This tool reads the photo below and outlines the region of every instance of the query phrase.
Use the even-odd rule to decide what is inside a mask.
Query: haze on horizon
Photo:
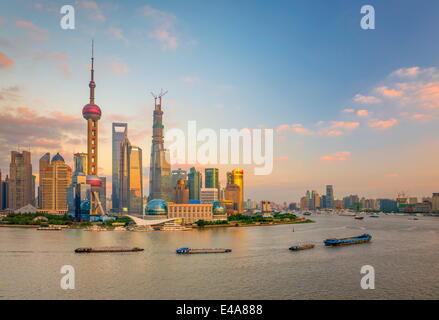
[[[275,128],[274,169],[270,176],[254,176],[251,166],[220,166],[220,181],[224,187],[226,170],[236,167],[245,169],[245,198],[297,202],[307,189],[323,192],[326,184],[333,184],[336,199],[349,194],[375,198],[394,197],[402,191],[411,196],[429,196],[438,190],[439,171],[435,170],[439,154],[439,46],[434,37],[439,22],[435,15],[439,8],[438,1],[422,1],[413,11],[413,1],[366,1],[376,9],[376,30],[362,30],[360,9],[365,1],[323,0],[309,2],[278,0],[273,2],[245,0],[224,5],[223,1],[106,1],[77,0],[72,3],[76,11],[76,30],[60,29],[60,2],[20,0],[0,3],[0,162],[3,177],[9,172],[10,150],[31,148],[34,174],[38,175],[38,160],[45,152],[60,153],[72,167],[73,152],[86,152],[86,124],[81,114],[82,107],[88,102],[88,88],[91,38],[95,38],[96,102],[102,109],[100,128],[99,174],[107,176],[109,196],[111,188],[111,122],[127,122],[129,140],[143,149],[144,194],[148,194],[148,182],[153,102],[150,91],[169,90],[163,104],[165,128],[186,128],[188,121],[195,120],[199,128],[225,129],[234,128]],[[192,165],[173,166],[187,168]]]

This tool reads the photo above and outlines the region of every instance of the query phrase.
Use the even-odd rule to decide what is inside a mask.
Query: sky
[[[179,128],[186,130],[188,121],[196,120],[198,128],[224,129],[269,128],[274,129],[274,167],[271,175],[255,176],[252,165],[240,165],[245,171],[245,198],[283,202],[298,201],[308,189],[324,193],[325,185],[333,184],[336,199],[351,194],[373,198],[396,197],[399,191],[418,198],[439,191],[439,138],[439,42],[437,38],[439,1],[393,0],[383,1],[365,0],[261,1],[253,0],[93,1],[85,0],[59,1],[17,0],[0,2],[0,168],[4,177],[9,172],[10,150],[31,150],[34,174],[38,174],[38,159],[46,152],[59,153],[72,165],[72,153],[86,151],[86,124],[80,111],[88,101],[88,89],[91,39],[95,40],[96,103],[103,109],[100,127],[99,174],[106,176],[111,191],[111,122],[127,122],[130,142],[143,149],[144,194],[148,194],[148,179],[153,102],[150,92],[168,91],[163,104],[165,128]],[[75,7],[75,30],[62,30],[60,9],[65,3]],[[360,8],[366,4],[375,6],[375,30],[362,30]],[[237,165],[217,165],[220,169],[220,180],[225,186],[226,172]],[[188,163],[172,167],[189,168]]]

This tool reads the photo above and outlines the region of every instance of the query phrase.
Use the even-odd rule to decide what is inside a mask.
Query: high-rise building
[[[233,202],[233,212],[230,214],[236,214],[241,213],[240,209],[241,193],[240,187],[236,184],[228,184],[225,189],[224,192],[224,200]]]
[[[111,197],[112,201],[112,210],[116,212],[119,210],[119,195],[120,191],[119,176],[120,165],[121,149],[121,144],[123,140],[127,137],[127,131],[128,123],[112,123],[112,193]]]
[[[334,197],[333,186],[331,185],[327,185],[326,188],[325,207],[329,209],[333,209],[334,207]]]
[[[174,190],[178,180],[182,180],[180,179],[186,180],[187,178],[187,173],[186,171],[179,168],[179,169],[171,171],[171,188]]]
[[[314,210],[320,208],[320,197],[317,191],[316,190],[312,190],[311,195],[309,207],[309,209]]]
[[[348,196],[343,198],[343,207],[346,209],[357,209],[360,203],[358,195],[350,195]]]
[[[270,201],[266,200],[262,200],[261,203],[261,208],[262,214],[265,218],[266,217],[272,216],[272,205]]]
[[[174,203],[180,204],[189,203],[189,188],[186,182],[188,180],[184,179],[179,179],[181,180],[178,180],[174,188]]]
[[[200,200],[200,193],[202,186],[202,179],[201,172],[197,171],[193,166],[189,171],[188,176],[189,196],[189,200]]]
[[[226,175],[227,182],[226,185],[231,184],[233,184],[233,177],[232,172],[227,172]]]
[[[76,153],[73,155],[74,163],[74,172],[81,172],[87,175],[88,164],[87,163],[88,158],[87,153]]]
[[[214,201],[218,201],[218,189],[214,188],[202,188],[200,194],[200,200],[202,204],[210,204],[214,202]]]
[[[159,199],[166,201],[171,201],[170,176],[171,170],[169,158],[169,152],[164,147],[164,134],[163,136],[164,126],[162,120],[163,113],[162,108],[162,98],[165,93],[162,93],[158,96],[154,96],[155,100],[155,106],[153,116],[153,133],[151,149],[150,172],[150,181],[148,201]]]
[[[86,183],[91,185],[90,214],[93,215],[105,215],[105,212],[100,201],[100,194],[102,187],[102,181],[100,177],[98,177],[98,137],[99,129],[98,125],[102,114],[100,107],[95,104],[95,92],[96,84],[94,80],[94,46],[92,42],[91,72],[91,78],[89,83],[90,95],[90,100],[88,104],[83,107],[82,112],[84,118],[87,122],[87,174]]]
[[[300,199],[300,210],[308,210],[309,208],[309,201],[308,197],[305,196]]]
[[[142,158],[142,149],[136,146],[132,146],[128,138],[126,136],[121,143],[120,167],[119,172],[119,210],[123,210],[135,214],[143,214],[143,191]]]
[[[33,184],[31,157],[31,153],[27,151],[19,152],[15,151],[11,151],[10,174],[9,181],[8,204],[10,209],[15,210],[23,207],[26,205],[34,203],[35,194],[32,194]]]
[[[240,169],[235,169],[233,170],[232,171],[232,183],[237,185],[240,189],[240,200],[238,206],[238,212],[241,213],[243,212],[244,194],[244,178],[243,180],[244,171]]]
[[[205,188],[215,188],[219,190],[219,172],[218,168],[206,168],[205,171]]]
[[[47,163],[47,158],[50,158],[50,154],[46,153],[40,160],[40,198],[41,209],[48,213],[60,214],[64,214],[68,212],[67,192],[72,180],[72,170],[65,162],[63,157],[58,153],[52,158],[51,162]]]
[[[436,213],[438,213],[439,211],[439,193],[433,193],[432,196],[432,211]]]
[[[0,204],[0,208],[2,209],[6,209],[9,207],[8,204],[8,195],[9,185],[9,181],[8,174],[5,179],[1,184],[2,185],[1,189],[2,195],[2,201]]]

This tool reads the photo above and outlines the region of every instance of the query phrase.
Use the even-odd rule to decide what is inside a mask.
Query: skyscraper
[[[102,184],[102,179],[97,176],[98,172],[98,124],[102,114],[99,106],[95,104],[95,96],[94,94],[96,85],[94,81],[94,46],[92,42],[91,72],[91,78],[89,83],[90,93],[90,100],[88,104],[83,107],[82,112],[83,116],[87,121],[87,174],[86,183],[91,185],[90,214],[93,215],[99,215],[97,214],[105,215],[105,212],[101,204],[99,192],[101,192]]]
[[[215,188],[219,190],[219,180],[218,175],[219,177],[219,172],[218,168],[206,168],[205,171],[205,188]]]
[[[32,178],[32,174],[31,153],[27,151],[23,151],[22,153],[15,151],[11,151],[10,174],[8,198],[8,202],[9,208],[14,210],[23,207],[28,204],[33,204],[35,196],[32,192],[33,184]]]
[[[0,208],[3,209],[7,209],[8,207],[8,195],[9,183],[9,179],[7,175],[5,179],[2,183],[1,181],[2,202],[0,204]]]
[[[228,184],[225,189],[224,192],[224,200],[231,201],[232,201],[233,205],[233,210],[234,211],[229,214],[235,214],[239,213],[239,206],[241,194],[241,191],[239,186],[235,184]]]
[[[192,200],[200,200],[200,193],[202,186],[202,179],[201,172],[197,171],[193,166],[189,171],[188,177],[189,195],[189,199]]]
[[[173,198],[174,203],[181,204],[188,203],[189,201],[189,188],[186,182],[186,179],[182,179],[178,180],[174,188],[174,200]]]
[[[334,199],[333,186],[331,185],[327,185],[326,188],[326,199],[325,207],[329,209],[333,209],[334,207]]]
[[[164,147],[164,138],[163,134],[164,126],[162,122],[163,111],[162,110],[162,98],[166,92],[162,93],[158,96],[154,96],[155,104],[155,108],[153,114],[153,133],[151,149],[150,172],[150,181],[148,201],[159,199],[167,201],[171,201],[170,176],[171,170],[168,151]]]
[[[243,177],[244,171],[240,169],[236,169],[232,170],[232,182],[238,186],[239,186],[240,190],[240,199],[238,207],[238,213],[242,213],[243,212],[244,196],[244,184]]]
[[[187,180],[187,173],[186,171],[181,169],[181,168],[176,169],[178,170],[172,170],[171,173],[171,188],[174,190],[178,180],[184,179],[182,180]]]
[[[120,190],[119,175],[120,166],[121,148],[121,143],[127,136],[127,123],[113,123],[112,126],[112,197],[111,195],[112,203],[112,208],[116,213],[119,209],[119,201],[120,203],[119,194]]]
[[[47,163],[47,158],[50,158],[50,154],[46,153],[40,160],[40,169],[39,167],[40,175],[40,201],[41,209],[49,213],[62,214],[67,213],[68,209],[67,194],[68,189],[72,181],[72,170],[65,162],[62,156],[58,153],[52,158],[51,162]]]
[[[130,213],[141,214],[143,213],[143,190],[142,167],[142,149],[132,145],[126,136],[121,143],[120,167],[119,172],[119,210],[126,210]]]
[[[88,163],[88,157],[86,153],[75,153],[73,157],[74,161],[74,172],[80,172],[85,174],[86,175],[87,175]]]

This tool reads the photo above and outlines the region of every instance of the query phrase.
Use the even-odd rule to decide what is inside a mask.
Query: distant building
[[[309,199],[305,196],[300,199],[300,210],[308,210],[309,208]]]
[[[168,204],[168,209],[167,218],[181,218],[184,224],[189,224],[194,223],[200,220],[208,221],[221,220],[227,220],[227,215],[213,215],[213,204],[172,204]]]
[[[193,167],[189,169],[188,177],[189,197],[190,200],[200,200],[200,193],[202,186],[202,177],[200,172],[198,171]]]
[[[112,205],[112,211],[117,212],[119,211],[120,203],[119,195],[120,187],[119,179],[120,175],[120,158],[122,153],[121,146],[122,141],[127,137],[128,125],[127,123],[112,123],[112,193],[111,197]]]
[[[119,176],[119,208],[116,210],[126,210],[130,213],[137,214],[143,214],[143,193],[142,162],[142,150],[141,148],[134,146],[133,147],[126,136],[121,143],[121,150]]]
[[[50,154],[46,153],[40,160],[40,166],[39,170],[40,174],[40,184],[39,193],[41,209],[44,212],[58,214],[64,214],[68,212],[67,191],[72,182],[72,170],[65,162],[63,157],[58,153],[49,161],[46,159],[50,158]]]
[[[314,189],[311,193],[311,196],[309,205],[309,209],[311,210],[315,210],[319,208],[320,208],[320,197],[317,191],[315,190]]]
[[[10,209],[15,210],[23,207],[29,204],[33,204],[35,199],[35,193],[33,193],[33,181],[32,174],[31,153],[27,151],[19,152],[15,151],[11,151],[10,174],[9,180],[8,205]]]
[[[326,195],[322,195],[320,198],[320,209],[326,209],[328,204],[327,203],[327,197]]]
[[[205,171],[205,188],[215,188],[219,190],[219,172],[218,168],[206,168]]]
[[[331,185],[327,185],[326,188],[325,206],[325,208],[332,209],[334,208],[334,195],[333,186]]]
[[[214,202],[219,200],[218,197],[218,189],[214,188],[202,188],[200,194],[200,199],[202,204],[210,204]]]
[[[189,188],[186,182],[186,179],[181,179],[176,182],[176,184],[174,188],[174,203],[179,204],[185,204],[189,203]]]
[[[178,170],[172,170],[171,173],[171,187],[173,191],[175,187],[177,185],[177,181],[180,180],[187,180],[187,172],[184,170],[180,168],[176,169]]]
[[[355,210],[359,208],[359,203],[360,203],[358,195],[350,195],[348,196],[343,198],[343,207],[346,209],[351,209]]]
[[[364,204],[364,209],[367,210],[379,210],[378,201],[375,199],[365,199]]]
[[[229,214],[236,214],[244,212],[242,211],[244,210],[240,211],[240,207],[239,206],[241,198],[241,193],[240,188],[238,185],[234,184],[230,184],[226,186],[224,193],[224,200],[229,201],[233,202],[232,203],[233,212],[229,212]]]
[[[410,197],[408,201],[410,201],[407,203],[412,204],[417,204],[418,202],[418,198],[416,197]]]
[[[390,212],[394,212],[398,211],[398,206],[396,201],[391,199],[380,199],[379,201],[380,205],[380,209],[381,211]]]
[[[432,211],[436,213],[438,213],[439,211],[439,193],[433,193],[432,198]]]
[[[240,190],[240,198],[238,206],[238,212],[241,213],[243,212],[244,196],[244,171],[241,169],[235,169],[233,170],[232,171],[232,184],[239,186]]]
[[[261,203],[261,210],[262,214],[264,217],[268,217],[272,216],[272,209],[271,202],[267,200],[262,200]]]

